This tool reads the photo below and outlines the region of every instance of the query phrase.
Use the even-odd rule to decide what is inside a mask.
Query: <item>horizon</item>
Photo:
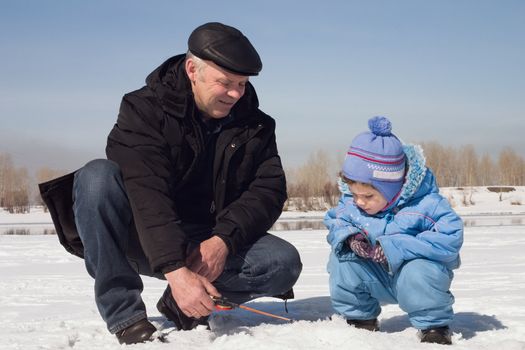
[[[219,21],[241,29],[258,51],[264,64],[261,75],[250,79],[257,91],[261,109],[277,120],[277,140],[284,168],[302,165],[314,151],[323,150],[335,159],[343,159],[347,147],[354,135],[367,130],[367,120],[376,114],[391,118],[394,134],[407,143],[433,142],[456,148],[471,144],[479,155],[488,154],[494,159],[506,147],[524,157],[525,147],[520,131],[525,129],[525,67],[525,48],[522,43],[525,32],[525,2],[514,0],[500,2],[467,0],[463,1],[418,2],[414,0],[361,2],[357,1],[338,1],[308,4],[270,0],[262,6],[235,1],[218,4],[211,1],[158,1],[153,4],[136,1],[94,1],[87,3],[40,2],[32,0],[21,3],[2,3],[0,14],[1,41],[4,53],[0,85],[0,153],[11,154],[15,165],[35,169],[46,166],[56,169],[74,170],[93,158],[104,157],[106,138],[117,117],[121,97],[126,93],[141,88],[147,75],[170,56],[186,52],[187,37],[196,26],[209,21]]]

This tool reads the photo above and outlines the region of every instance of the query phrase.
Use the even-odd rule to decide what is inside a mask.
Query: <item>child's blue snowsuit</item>
[[[408,171],[398,200],[385,211],[371,216],[362,211],[354,204],[352,196],[346,184],[340,182],[342,195],[337,207],[330,209],[327,213],[324,221],[329,230],[327,238],[332,247],[328,268],[330,276],[330,290],[332,303],[335,310],[347,319],[363,320],[376,318],[381,312],[380,303],[396,303],[408,314],[410,321],[415,328],[424,329],[447,325],[452,321],[454,297],[449,290],[453,274],[452,270],[460,266],[459,252],[463,241],[463,222],[454,211],[447,200],[440,195],[433,174],[425,165],[425,159],[419,146],[405,145],[404,149],[408,162]],[[350,249],[346,242],[348,237],[363,232],[373,246],[380,241],[389,266],[383,266],[370,260],[359,257]]]

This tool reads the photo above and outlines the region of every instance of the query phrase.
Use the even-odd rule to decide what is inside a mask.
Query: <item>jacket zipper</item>
[[[221,166],[219,170],[220,174],[216,179],[213,185],[215,195],[215,199],[212,203],[213,211],[217,210],[217,203],[220,202],[221,207],[218,209],[222,210],[223,203],[225,199],[224,191],[226,186],[228,170],[230,163],[230,161],[233,157],[236,151],[242,146],[247,143],[257,135],[263,130],[263,124],[259,123],[256,131],[252,137],[248,138],[241,143],[234,142],[238,135],[242,134],[242,132],[232,137],[232,138],[228,145],[223,152],[224,156],[224,166]],[[228,157],[226,154],[226,149],[233,148]],[[218,182],[221,186],[219,188],[217,185]],[[218,189],[220,189],[220,196]],[[247,130],[247,127],[243,132]]]

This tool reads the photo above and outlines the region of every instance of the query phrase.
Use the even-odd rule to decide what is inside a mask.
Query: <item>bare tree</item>
[[[442,183],[442,179],[440,177],[442,173],[443,165],[443,147],[435,142],[423,142],[420,144],[423,149],[426,160],[426,165],[431,168],[436,176],[437,183]]]
[[[0,153],[0,207],[3,207],[12,213],[28,212],[30,203],[30,177],[26,168],[17,168],[15,167],[9,154]]]
[[[458,154],[458,167],[459,183],[463,186],[474,186],[478,183],[477,179],[478,165],[479,162],[478,157],[472,145],[466,145],[461,148]]]
[[[3,207],[4,205],[6,195],[7,187],[7,175],[12,167],[12,162],[10,156],[6,154],[2,153],[0,153],[0,207]]]
[[[435,142],[430,142],[428,143],[421,143],[426,159],[426,163],[427,167],[431,168],[435,175],[437,183],[441,186],[448,187],[453,186],[457,186],[459,182],[458,173],[458,161],[457,152],[452,148],[446,148]]]
[[[24,213],[29,211],[29,178],[27,169],[23,168],[15,169],[14,167],[6,168],[2,181],[5,187],[4,195],[2,199],[2,206],[12,213]]]
[[[479,163],[477,174],[478,181],[476,185],[482,186],[486,186],[495,185],[495,180],[498,175],[496,173],[496,168],[494,163],[492,159],[488,154],[484,154],[481,159]]]
[[[314,210],[325,209],[324,203],[329,203],[333,200],[326,201],[325,198],[333,196],[333,189],[335,180],[335,176],[329,174],[331,167],[331,162],[329,157],[326,152],[322,150],[318,150],[310,155],[305,164],[296,169],[287,169],[288,189],[288,196],[295,201],[296,206],[300,209],[305,210]]]
[[[323,199],[326,204],[327,202],[330,207],[334,207],[337,204],[340,193],[339,194],[339,189],[337,183],[338,182],[331,182],[327,181],[325,184],[323,194]]]
[[[517,161],[515,170],[516,172],[515,179],[516,177],[516,185],[520,186],[525,185],[525,160],[523,157],[519,156],[518,155],[519,159],[518,158]]]
[[[519,180],[523,178],[523,159],[515,153],[515,151],[509,148],[504,148],[500,153],[498,161],[499,170],[500,176],[500,180],[501,184],[510,185],[517,185],[523,182]]]

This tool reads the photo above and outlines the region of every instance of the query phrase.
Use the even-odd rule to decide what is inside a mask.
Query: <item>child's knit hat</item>
[[[347,153],[342,170],[343,175],[350,180],[373,185],[385,198],[390,203],[394,198],[399,193],[404,182],[405,168],[405,154],[401,142],[395,135],[391,133],[391,122],[385,117],[378,116],[371,118],[368,122],[370,132],[363,132],[354,138]]]

